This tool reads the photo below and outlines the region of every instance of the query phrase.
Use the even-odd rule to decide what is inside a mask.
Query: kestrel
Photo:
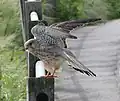
[[[84,73],[88,75],[89,76],[96,76],[96,74],[95,74],[81,63],[75,56],[71,51],[66,48],[66,44],[65,39],[67,38],[71,38],[76,39],[77,37],[72,35],[69,33],[72,28],[73,27],[69,28],[71,27],[61,28],[64,26],[65,26],[67,23],[69,27],[70,25],[69,25],[70,23],[68,22],[64,22],[62,23],[49,26],[44,26],[44,25],[40,23],[36,25],[31,29],[31,33],[36,37],[35,39],[31,39],[26,42],[25,43],[24,45],[26,50],[27,50],[32,54],[37,57],[42,61],[44,62],[45,68],[48,72],[47,77],[51,72],[51,76],[54,76],[55,72],[59,69],[63,62],[67,61],[67,63],[71,63],[70,64],[75,70],[79,71],[84,74]],[[80,21],[78,24],[77,21],[71,21],[73,24],[72,23],[71,26],[73,25],[75,29],[75,24],[77,28],[77,26],[80,25]],[[73,22],[76,22],[76,24],[74,23]],[[63,26],[61,27],[59,26]]]

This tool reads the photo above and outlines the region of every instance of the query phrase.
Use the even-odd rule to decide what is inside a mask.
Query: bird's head
[[[24,45],[26,51],[29,51],[31,53],[34,51],[37,44],[35,43],[37,43],[36,39],[31,39],[27,41],[26,41]]]

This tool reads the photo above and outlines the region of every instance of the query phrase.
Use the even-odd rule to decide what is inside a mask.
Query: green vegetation
[[[2,80],[1,101],[19,101],[23,99],[25,99],[26,95],[26,88],[25,90],[26,84],[26,78],[25,80],[26,74],[26,69],[24,52],[19,49],[14,49],[14,51],[9,49],[10,48],[6,47],[0,50],[0,55],[1,61],[0,61],[2,73],[2,78],[1,82]]]
[[[84,0],[59,0],[61,1],[57,2],[58,6],[57,4],[57,18],[61,21],[69,20],[74,19],[78,19],[86,17],[84,11]]]
[[[2,83],[1,92],[0,101],[26,101],[26,77],[27,73],[26,68],[25,54],[23,50],[23,44],[20,20],[19,7],[19,2],[15,0],[0,0],[0,66],[1,70],[0,79],[1,79],[0,86]],[[66,20],[83,18],[94,17],[100,17],[104,19],[115,19],[120,17],[120,0],[59,0],[59,3],[58,0],[57,1],[56,18],[51,18],[44,15],[44,17],[46,17],[51,20],[63,21]],[[48,6],[44,6],[45,5],[45,2],[42,3],[44,4],[43,7],[48,7],[48,10],[50,10],[49,8],[53,9],[52,8],[49,4],[46,4]],[[45,12],[43,8],[43,13]]]
[[[108,4],[102,0],[84,0],[84,11],[87,17],[99,17],[103,19],[108,19],[108,15],[110,12],[108,10]]]
[[[0,67],[1,71],[0,78],[1,78],[0,85],[2,84],[0,96],[0,101],[19,101],[26,98],[26,73],[26,67],[25,54],[23,50],[23,45],[20,22],[18,3],[14,0],[1,0],[0,3],[0,40]]]
[[[109,13],[108,16],[107,14],[108,19],[116,19],[120,18],[120,1],[118,0],[104,0],[107,4],[108,5],[108,9],[107,9]]]

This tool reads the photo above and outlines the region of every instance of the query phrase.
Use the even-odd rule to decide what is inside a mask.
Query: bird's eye
[[[31,45],[32,45],[32,43],[28,44]]]

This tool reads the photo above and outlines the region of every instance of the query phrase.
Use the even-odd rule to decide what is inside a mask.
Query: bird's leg
[[[47,77],[50,75],[50,72],[46,72],[48,73],[44,76]]]
[[[46,72],[48,73],[44,76],[41,77],[46,77],[44,78],[49,77],[50,73],[51,72]]]
[[[58,77],[54,75],[57,69],[55,67],[54,70],[52,74],[49,76],[54,77]]]
[[[58,69],[54,69],[52,74],[47,76],[49,78],[51,78],[58,77],[54,75],[56,70]]]

